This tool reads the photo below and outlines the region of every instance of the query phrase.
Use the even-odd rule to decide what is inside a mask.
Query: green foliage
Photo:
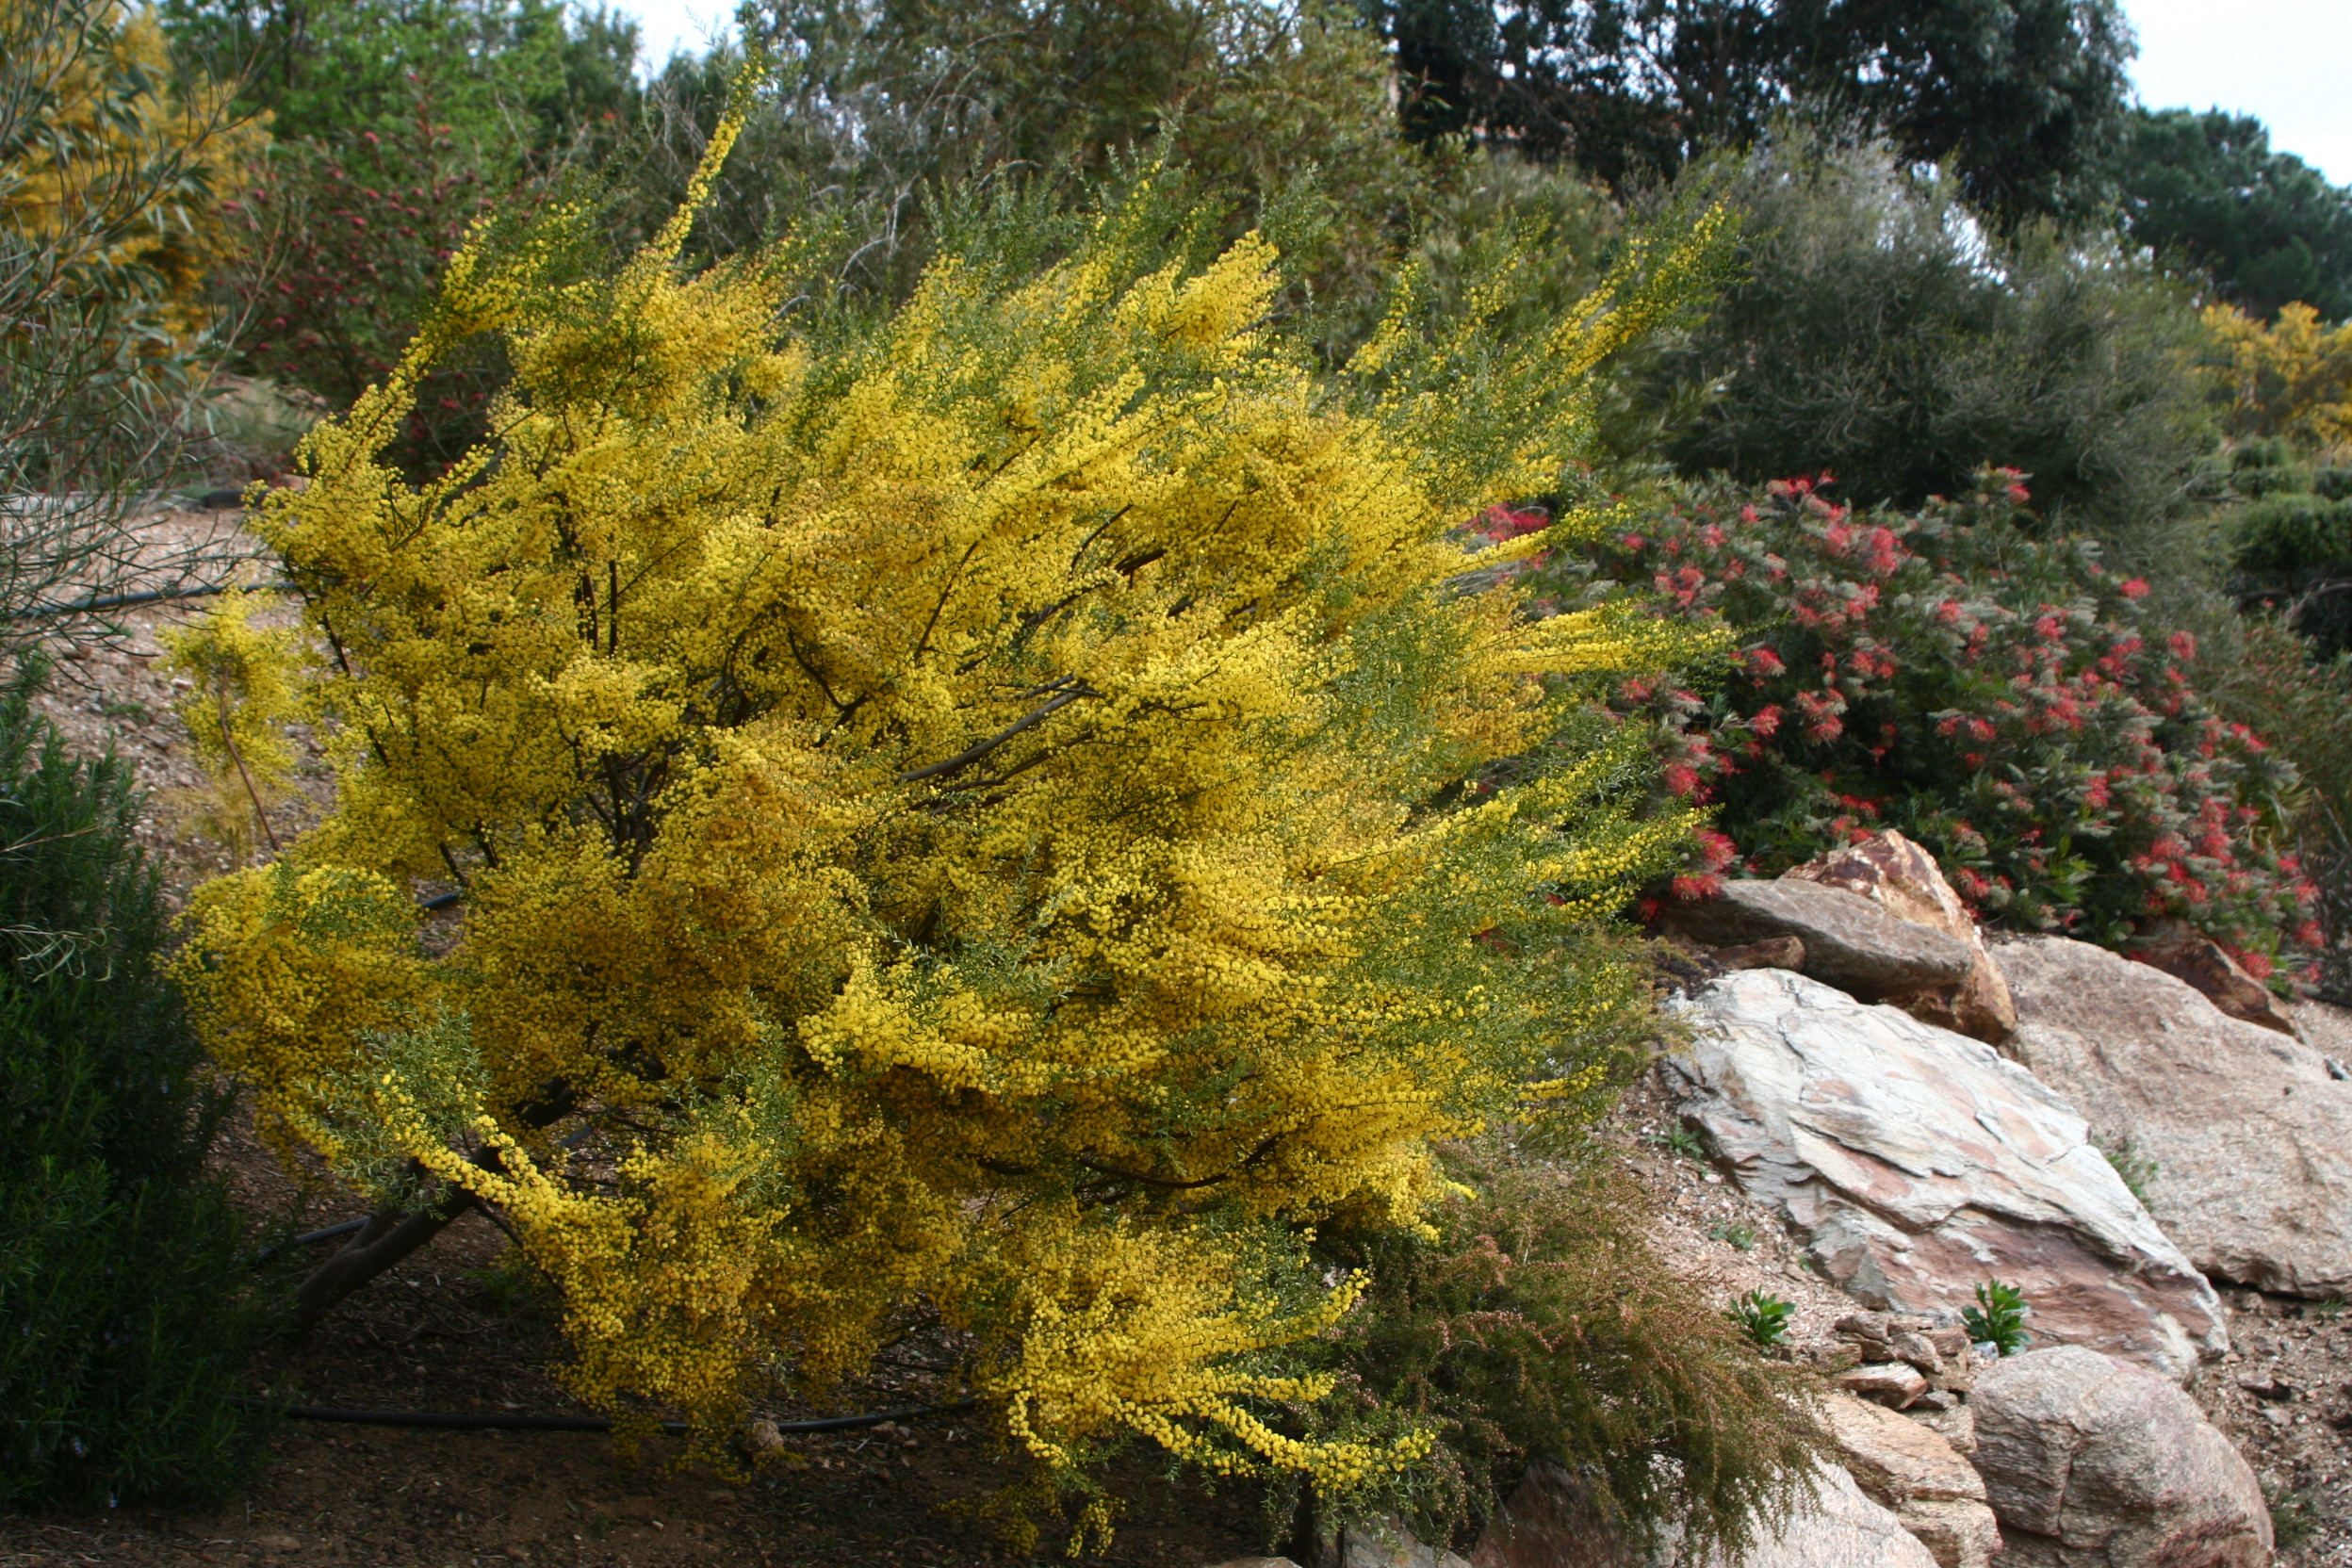
[[[2112,1143],[2099,1142],[2097,1147],[2130,1192],[2145,1205],[2150,1189],[2160,1173],[2159,1162],[2139,1149],[2133,1140],[2126,1136]]]
[[[2298,156],[2272,150],[2266,127],[2250,116],[2176,108],[2133,111],[2114,155],[2122,217],[2132,239],[2209,273],[2227,298],[2262,317],[2271,317],[2288,302],[2304,302],[2330,321],[2352,317],[2352,191],[2334,186]]]
[[[1688,1126],[1676,1125],[1657,1135],[1654,1141],[1675,1155],[1697,1162],[1703,1162],[1706,1156],[1705,1146],[1698,1134]]]
[[[1730,1311],[1731,1317],[1752,1343],[1761,1348],[1776,1345],[1784,1339],[1794,1307],[1792,1302],[1773,1297],[1759,1288],[1745,1293],[1736,1299]]]
[[[1358,317],[1380,298],[1396,256],[1457,161],[1455,150],[1412,147],[1396,126],[1381,40],[1347,11],[1242,0],[1092,0],[1046,8],[1006,0],[959,6],[908,0],[871,7],[836,0],[772,0],[752,12],[754,41],[782,62],[776,91],[762,99],[743,131],[744,153],[722,177],[694,241],[705,256],[734,253],[822,213],[836,223],[837,286],[881,302],[903,301],[941,241],[940,224],[961,198],[1016,170],[1048,174],[1031,188],[1048,211],[1081,202],[1088,181],[1138,155],[1153,157],[1231,208],[1227,239],[1254,225],[1275,234],[1291,264],[1294,308],[1310,302]],[[730,49],[670,64],[651,86],[637,169],[618,194],[616,220],[625,237],[649,233],[677,203],[725,104],[741,56]]]
[[[1744,277],[1656,378],[1654,396],[1672,388],[1720,388],[1699,419],[1669,434],[1668,452],[1685,474],[1720,470],[1751,483],[1799,473],[1835,473],[1843,497],[1909,507],[1964,490],[1980,466],[1998,463],[2031,472],[2053,527],[2095,532],[2132,556],[2182,569],[2176,529],[2183,481],[2208,445],[2203,394],[2180,363],[2199,330],[2168,285],[2125,257],[2030,231],[2006,243],[1983,235],[1948,182],[1913,177],[1879,150],[1842,150],[1802,141],[1771,146],[1723,172],[1724,192],[1742,215]]]
[[[1769,875],[1878,828],[1893,825],[1937,856],[1959,894],[1985,918],[2119,946],[2145,922],[2182,920],[2239,952],[2259,974],[2283,947],[2315,942],[2301,870],[2276,832],[2293,810],[2294,771],[2274,749],[2194,684],[2198,641],[2148,611],[2148,583],[2106,570],[2093,543],[2053,537],[2026,512],[2023,476],[1991,470],[1977,491],[1916,512],[1850,513],[1801,480],[1753,492],[1698,491],[1602,547],[1592,568],[1607,580],[1665,592],[1665,612],[1725,625],[1740,645],[1707,693],[1638,683],[1619,690],[1619,706],[1654,727],[1670,791],[1719,804],[1722,864],[1743,854],[1751,870]],[[1676,890],[1692,897],[1709,891],[1702,876]]]
[[[2124,116],[2130,34],[2115,0],[1544,0],[1502,9],[1480,0],[1358,0],[1391,33],[1409,90],[1405,121],[1421,137],[1476,132],[1542,159],[1569,158],[1622,191],[1676,172],[1704,150],[1748,144],[1790,103],[1816,117],[1857,123],[1899,145],[1906,162],[1946,164],[1971,203],[2011,225],[2034,217],[2084,218],[2104,205],[2103,148]]]
[[[316,10],[222,0],[169,0],[164,9],[181,57],[240,73],[243,108],[269,115],[277,141],[264,169],[224,206],[245,241],[243,264],[225,270],[219,285],[243,323],[237,346],[246,370],[313,393],[339,411],[387,375],[470,224],[491,212],[512,215],[546,201],[571,172],[600,162],[626,144],[640,93],[632,75],[635,26],[601,10],[576,12],[547,0],[351,0]],[[475,344],[438,366],[395,446],[398,464],[412,476],[440,472],[481,436],[488,399],[505,370],[492,345]]]
[[[2352,653],[2322,657],[2295,630],[2277,617],[2254,616],[2225,628],[2236,635],[2200,660],[2200,677],[2230,717],[2253,727],[2295,764],[2303,786],[2294,797],[2288,823],[2302,872],[2311,881],[2318,928],[2308,943],[2317,951],[2317,982],[2331,999],[2352,1000],[2352,726],[2344,721],[2352,709]]]
[[[217,1499],[247,1473],[254,1457],[255,1419],[234,1404],[237,1369],[259,1327],[240,1255],[244,1226],[202,1164],[220,1105],[200,1086],[200,1055],[155,963],[164,925],[155,878],[132,837],[139,808],[122,763],[72,761],[30,706],[32,678],[21,677],[0,700],[0,1507],[170,1504]]]
[[[447,132],[490,181],[502,184],[587,140],[612,138],[635,106],[636,26],[617,12],[546,0],[340,0],[322,6],[281,5],[266,0],[163,0],[161,13],[178,57],[241,84],[242,106],[268,115],[275,137],[330,150],[350,161],[354,178],[367,185],[394,188],[410,183],[400,138],[423,94]]]
[[[1974,1343],[1993,1345],[2001,1357],[2017,1356],[2030,1344],[2031,1335],[2022,1325],[2030,1310],[2021,1290],[1995,1280],[1987,1280],[1974,1288],[1976,1305],[1962,1308],[1962,1325]]]
[[[173,85],[153,20],[106,0],[0,0],[0,656],[31,639],[108,637],[106,618],[59,609],[91,597],[184,586],[210,563],[129,536],[137,492],[170,482],[185,462],[215,354],[203,285],[228,245],[215,194],[232,181],[253,135],[224,123],[222,93],[202,79]]]
[[[1756,1357],[1742,1330],[1667,1273],[1642,1240],[1653,1220],[1602,1155],[1591,1149],[1550,1166],[1523,1165],[1489,1149],[1457,1153],[1448,1172],[1468,1189],[1434,1213],[1438,1237],[1422,1241],[1399,1233],[1331,1233],[1322,1249],[1336,1266],[1368,1268],[1372,1282],[1364,1304],[1313,1350],[1342,1371],[1340,1423],[1377,1431],[1406,1423],[1435,1428],[1438,1447],[1388,1493],[1325,1501],[1335,1511],[1396,1507],[1414,1520],[1424,1540],[1460,1539],[1534,1461],[1550,1460],[1587,1482],[1601,1511],[1644,1541],[1678,1518],[1695,1546],[1717,1542],[1733,1554],[1806,1493],[1821,1443],[1799,1376]]]

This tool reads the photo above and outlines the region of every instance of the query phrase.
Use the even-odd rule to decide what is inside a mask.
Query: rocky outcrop
[[[2103,1146],[2155,1163],[2152,1178],[2142,1183],[2150,1212],[2197,1266],[2211,1275],[2276,1292],[2321,1298],[2352,1293],[2352,1083],[2333,1076],[2324,1053],[2283,1034],[2228,1016],[2181,980],[2099,948],[2063,939],[2036,938],[2002,944],[1994,950],[2017,1004],[2020,1025],[2005,1050],[2082,1112]]]
[[[1865,1495],[1893,1512],[1905,1529],[1926,1546],[1940,1568],[1984,1568],[2001,1542],[1996,1519],[1987,1502],[1984,1484],[1971,1465],[1939,1433],[1880,1406],[1844,1396],[1825,1400],[1821,1416],[1842,1463]]]
[[[1452,1551],[1419,1542],[1395,1519],[1379,1519],[1349,1524],[1338,1532],[1334,1549],[1325,1559],[1335,1568],[1470,1568],[1463,1559]]]
[[[2300,1038],[2298,1028],[2279,1000],[2218,944],[2192,931],[2181,929],[2135,943],[2128,956],[2188,984],[2228,1016]]]
[[[1969,946],[1940,932],[1899,919],[1855,893],[1805,880],[1727,880],[1716,897],[1671,906],[1661,918],[1670,930],[1713,947],[1742,946],[1790,937],[1801,942],[1804,973],[1865,999],[1911,994],[1963,983],[1974,965]]]
[[[1857,894],[1897,919],[1950,938],[1968,946],[1972,958],[1968,975],[1956,982],[1881,998],[1924,1021],[1997,1045],[2016,1024],[2015,1009],[2003,978],[1988,954],[1976,924],[1931,855],[1898,831],[1888,829],[1784,873],[1781,879],[1808,882]]]
[[[1971,1399],[1977,1426],[1973,1460],[2007,1544],[2001,1561],[2023,1568],[2254,1568],[2267,1561],[2273,1543],[2268,1511],[2252,1469],[2184,1394],[2158,1377],[2079,1347],[2056,1347],[2001,1361],[1984,1370]]]
[[[2028,1071],[1979,1042],[1783,972],[1757,971],[1719,977],[1676,1004],[1692,1038],[1667,1065],[1686,1119],[1702,1128],[1741,1184],[1801,1235],[1816,1269],[1868,1306],[1954,1322],[1979,1282],[1993,1277],[2021,1287],[2033,1308],[2032,1329],[2041,1340],[2091,1346],[2185,1380],[2202,1357],[2227,1349],[2218,1299],[2205,1281],[2151,1219],[2089,1139],[2083,1119]]]
[[[1471,1554],[1470,1568],[1732,1568],[1720,1551],[1695,1560],[1674,1541],[1648,1558],[1637,1553],[1600,1516],[1574,1479],[1552,1466],[1537,1466],[1489,1525]],[[1937,1568],[1937,1560],[1891,1511],[1870,1498],[1845,1470],[1832,1463],[1817,1475],[1815,1498],[1761,1528],[1738,1568]]]

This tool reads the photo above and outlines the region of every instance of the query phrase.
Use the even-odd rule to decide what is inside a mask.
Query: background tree
[[[154,20],[106,0],[0,0],[0,494],[15,498],[0,514],[0,653],[13,653],[26,639],[106,635],[103,617],[59,608],[127,592],[181,586],[219,564],[139,545],[126,525],[139,493],[173,478],[203,421],[219,321],[205,295],[209,272],[235,253],[236,236],[219,205],[220,193],[241,178],[260,138],[228,112],[225,92],[204,79],[174,84]]]
[[[2168,581],[2195,575],[2203,530],[2187,521],[2188,484],[2213,437],[2204,391],[2182,366],[2205,339],[2180,289],[2129,257],[2034,231],[2003,242],[1974,224],[1953,184],[1916,175],[1886,152],[1788,139],[1725,166],[1722,190],[1742,217],[1742,276],[1651,378],[1653,398],[1677,390],[1707,394],[1698,416],[1668,432],[1665,448],[1684,474],[1719,471],[1754,484],[1794,475],[1835,474],[1838,497],[1857,505],[1919,506],[1929,496],[1963,494],[1982,465],[2025,470],[2052,527],[2099,534],[2131,571],[2161,569]]]
[[[1470,133],[1541,159],[1570,159],[1621,191],[1674,175],[1704,151],[1745,146],[1785,111],[1854,125],[1887,139],[1910,160],[1946,164],[1966,198],[2006,226],[2037,217],[2078,220],[2104,209],[2106,148],[2124,118],[2132,39],[2114,0],[1937,0],[1934,3],[1829,4],[1827,0],[1614,0],[1575,5],[1550,0],[1504,8],[1478,0],[1366,0],[1393,40],[1408,90],[1405,121],[1417,136]]]
[[[2296,155],[2271,150],[2267,130],[2252,117],[2176,108],[2133,111],[2117,149],[2115,167],[2123,220],[2132,238],[2209,274],[2226,300],[2263,318],[2298,301],[2330,322],[2352,317],[2352,190],[2337,188]]]

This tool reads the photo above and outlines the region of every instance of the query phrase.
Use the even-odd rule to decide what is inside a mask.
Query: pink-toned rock
[[[1994,948],[2018,1004],[2019,1028],[2004,1049],[2081,1111],[2099,1143],[2153,1164],[2142,1185],[2148,1210],[2205,1274],[2278,1293],[2322,1298],[2352,1293],[2352,1082],[2337,1076],[2325,1054],[2286,1034],[2230,1017],[2188,983],[2107,950],[2063,939],[2034,937]]]
[[[2194,1401],[2160,1378],[2078,1347],[2055,1347],[1996,1362],[1984,1372],[1971,1403],[1977,1423],[1973,1461],[2003,1531],[2003,1563],[2027,1568],[2260,1568],[2268,1561],[2274,1539],[2267,1507],[2253,1471],[2226,1438],[2207,1423]]]
[[[2179,1380],[2229,1348],[2217,1297],[2091,1143],[2083,1119],[2049,1086],[1984,1044],[1781,971],[1725,974],[1675,1004],[1691,1037],[1666,1068],[1685,1118],[1702,1128],[1740,1184],[1800,1235],[1816,1270],[1868,1307],[1954,1323],[1980,1282],[1994,1277],[2024,1290],[2036,1343],[2077,1343],[2146,1364]]]
[[[1968,946],[1974,964],[1965,980],[1883,998],[1928,1022],[1998,1045],[2016,1024],[2015,1011],[2005,982],[1988,954],[1975,923],[1932,855],[1895,829],[1887,829],[1782,874],[1783,878],[1812,882],[1858,894],[1896,918],[1954,939]]]
[[[1984,1568],[2001,1540],[1981,1477],[1940,1433],[1875,1404],[1835,1396],[1823,1403],[1822,1418],[1842,1463],[1865,1495],[1894,1512],[1906,1530],[1925,1544],[1941,1568]]]
[[[2226,1015],[2299,1038],[2301,1033],[2278,998],[2215,942],[2184,929],[2161,939],[2134,945],[2128,956],[2192,986]]]
[[[1845,1393],[1896,1411],[1907,1406],[1928,1391],[1928,1379],[1913,1366],[1900,1362],[1866,1363],[1836,1375],[1832,1381]]]
[[[1672,1533],[1651,1552],[1641,1551],[1601,1515],[1574,1478],[1553,1465],[1537,1465],[1490,1523],[1470,1556],[1470,1568],[1734,1568],[1721,1548],[1694,1554]],[[1937,1561],[1893,1511],[1870,1498],[1843,1468],[1834,1463],[1823,1465],[1814,1478],[1814,1495],[1788,1511],[1758,1519],[1755,1537],[1735,1568],[1937,1568]]]

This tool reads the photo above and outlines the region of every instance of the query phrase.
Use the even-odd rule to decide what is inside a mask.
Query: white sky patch
[[[2338,186],[2352,185],[2352,4],[2335,0],[2125,0],[2125,10],[2139,36],[2140,57],[2132,70],[2141,102],[2150,107],[2219,108],[2255,116],[2270,128],[2272,148],[2299,155]]]

